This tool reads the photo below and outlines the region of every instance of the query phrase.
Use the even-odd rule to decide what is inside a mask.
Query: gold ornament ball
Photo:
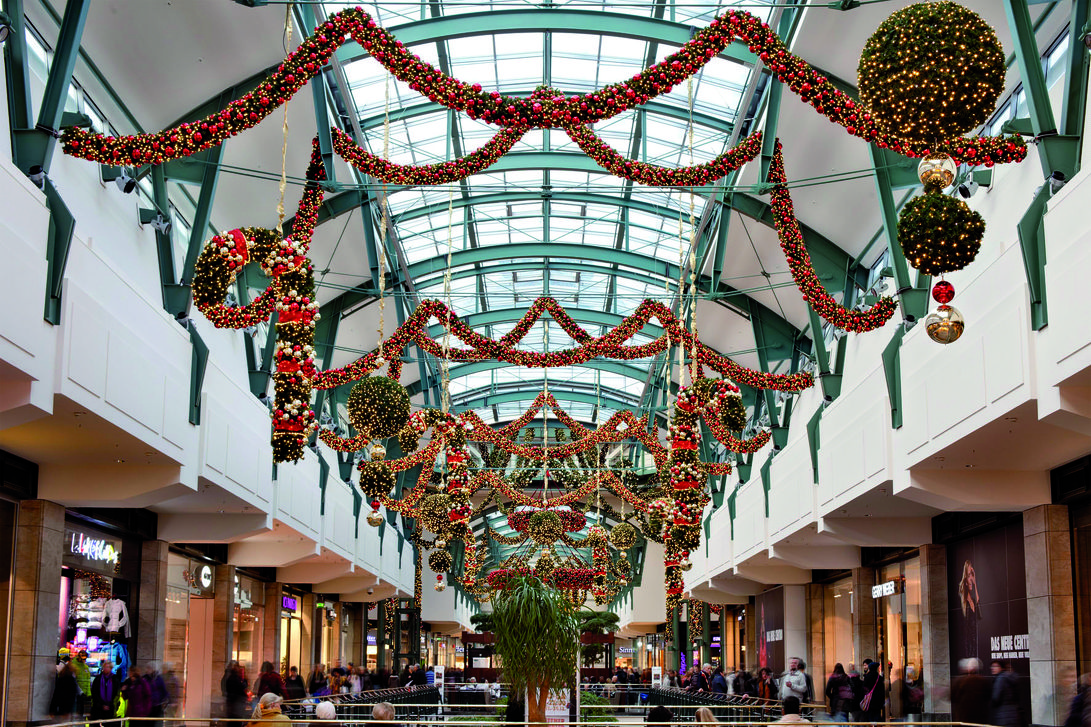
[[[690,571],[693,566],[692,562],[687,558],[686,558],[679,562],[679,567],[681,571],[686,572]]]
[[[383,521],[383,516],[376,510],[374,510],[367,515],[366,520],[369,525],[373,527],[378,527]]]
[[[437,592],[441,592],[445,590],[446,589],[446,585],[444,582],[440,581],[435,584],[434,587]]]
[[[922,158],[918,166],[918,175],[921,182],[926,188],[933,186],[941,189],[949,187],[955,182],[957,167],[953,159],[948,155],[940,153],[933,153]]]
[[[964,331],[965,325],[964,318],[958,310],[951,306],[941,305],[933,312],[927,316],[924,323],[927,334],[934,341],[941,344],[949,344],[959,339]]]
[[[386,449],[381,444],[376,442],[371,448],[370,453],[372,461],[380,461],[385,459],[386,453]]]
[[[447,541],[441,538],[435,541],[435,548],[447,548]]]

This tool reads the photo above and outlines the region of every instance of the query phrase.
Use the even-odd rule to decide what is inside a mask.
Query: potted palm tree
[[[500,657],[502,677],[509,685],[513,695],[526,694],[528,722],[544,724],[546,703],[551,689],[569,689],[575,687],[577,663],[580,653],[580,622],[576,608],[562,593],[546,586],[533,576],[512,578],[493,598],[493,624],[496,654]]]

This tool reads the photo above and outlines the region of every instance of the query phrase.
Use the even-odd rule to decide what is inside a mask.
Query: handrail
[[[119,725],[125,722],[187,723],[209,723],[254,722],[253,718],[163,717],[124,717],[94,721],[83,719],[78,721],[53,724],[49,727],[97,727],[109,725]],[[810,721],[809,725],[836,727],[875,727],[875,725],[893,725],[897,727],[912,725],[923,727],[992,727],[981,723],[946,721],[915,721],[907,720],[895,722],[860,722]],[[350,720],[339,718],[332,720],[306,719],[311,723],[338,725],[403,725],[404,721],[396,719],[392,720]],[[532,726],[540,724],[535,722],[495,720],[491,721],[482,720],[472,723],[476,726],[489,727],[510,727],[515,725]],[[549,722],[550,727],[585,727],[589,725],[601,726],[602,722],[576,721]],[[693,721],[672,721],[648,723],[664,727],[692,727]],[[753,722],[746,724],[763,725],[769,722]]]

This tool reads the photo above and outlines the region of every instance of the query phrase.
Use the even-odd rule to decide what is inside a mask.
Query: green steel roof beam
[[[580,366],[586,368],[614,373],[636,379],[643,379],[645,372],[638,367],[609,360],[601,359],[593,359]],[[481,372],[513,367],[505,362],[490,360],[457,365],[452,367],[448,373],[451,380]],[[405,386],[411,396],[421,392],[424,387],[420,381]]]
[[[452,403],[452,410],[458,412],[489,407],[496,404],[530,402],[540,393],[541,389],[528,389],[495,393],[483,392],[475,392],[462,399],[456,404]],[[635,404],[635,399],[619,399],[605,392],[596,393],[592,392],[580,392],[563,390],[551,391],[557,400],[594,405],[598,404],[620,410],[631,409]]]
[[[691,39],[695,26],[655,18],[608,12],[568,9],[535,9],[526,9],[476,12],[426,19],[390,27],[386,29],[407,47],[451,39],[488,34],[546,32],[581,33],[599,36],[606,35],[663,43],[672,46],[682,46]],[[719,56],[738,62],[750,64],[757,58],[741,41],[734,41]],[[369,56],[362,47],[355,43],[342,46],[336,55],[345,63]],[[471,82],[475,79],[462,79]]]
[[[930,288],[930,276],[922,275],[910,270],[902,248],[897,239],[898,212],[894,201],[890,177],[884,163],[886,157],[881,149],[873,143],[868,146],[874,164],[873,175],[879,200],[883,224],[886,234],[887,248],[890,254],[897,292],[900,298],[903,317],[906,322],[912,323],[926,314],[928,306],[928,292]],[[821,336],[821,331],[814,331],[814,337]]]

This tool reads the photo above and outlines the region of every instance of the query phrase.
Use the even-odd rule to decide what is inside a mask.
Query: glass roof
[[[681,248],[689,249],[691,212],[698,220],[708,200],[681,190],[634,185],[597,168],[561,130],[533,130],[524,135],[503,163],[503,170],[480,173],[452,186],[392,189],[387,201],[397,238],[409,266],[462,250],[504,245],[573,245],[620,250],[678,264]],[[469,31],[470,35],[410,44],[410,51],[459,79],[508,94],[529,95],[537,85],[551,85],[570,95],[626,79],[678,47],[625,36],[606,22],[597,34],[559,30],[523,32]],[[595,133],[624,156],[671,167],[705,162],[725,151],[753,70],[751,66],[717,57],[686,83],[648,104],[594,125]],[[548,270],[541,257],[526,257],[526,246],[514,257],[455,272],[448,299],[459,315],[525,308],[538,296],[553,295],[579,320],[581,310],[630,315],[645,298],[669,299],[663,272],[618,276],[616,263],[550,257]],[[391,76],[377,61],[365,56],[343,65],[348,93],[369,151],[384,155],[398,163],[428,164],[453,159],[479,148],[497,133],[498,128],[439,107]],[[759,2],[695,2],[666,6],[649,0],[617,3],[576,0],[551,2],[548,9],[513,0],[446,2],[431,3],[364,3],[363,8],[397,36],[399,26],[458,14],[520,9],[602,11],[663,19],[699,27],[736,5],[766,20],[771,12]],[[651,361],[632,362],[638,377],[579,367],[549,371],[550,390],[609,391],[613,400],[640,402]],[[506,367],[454,379],[451,384],[452,403],[470,402],[489,392],[543,389],[543,370]],[[525,402],[507,402],[478,411],[487,422],[508,421],[523,412],[533,398],[532,392]],[[414,281],[420,296],[444,298],[443,270]],[[596,412],[590,403],[561,403],[575,418],[590,421]],[[543,350],[545,329],[538,323],[519,347]],[[572,344],[555,324],[550,329],[550,349]],[[485,332],[494,339],[511,329],[512,323],[491,325]],[[583,324],[596,336],[605,332],[602,324]],[[347,4],[326,2],[328,14]],[[542,154],[555,154],[544,167]]]

